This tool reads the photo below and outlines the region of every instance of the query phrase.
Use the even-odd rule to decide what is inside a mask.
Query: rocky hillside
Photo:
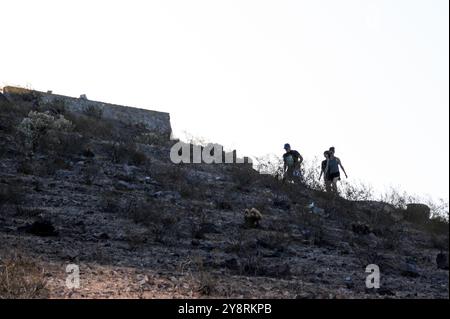
[[[89,110],[82,114],[72,114],[59,102],[37,104],[26,99],[12,101],[0,96],[0,298],[36,297],[41,298],[345,298],[448,298],[448,222],[428,217],[427,207],[412,204],[406,211],[378,202],[354,202],[332,197],[301,185],[283,184],[273,177],[260,175],[247,165],[171,164],[169,151],[174,142],[138,125],[129,125],[102,118],[101,112]],[[367,289],[365,269],[371,263],[380,267],[380,289]],[[80,273],[80,288],[66,288],[68,264],[78,265]],[[263,215],[258,225],[244,221],[244,211],[255,207]]]

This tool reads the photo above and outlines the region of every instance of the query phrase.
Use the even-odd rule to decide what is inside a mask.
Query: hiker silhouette
[[[301,181],[301,177],[300,166],[303,161],[303,158],[298,151],[292,150],[290,144],[287,143],[283,146],[286,152],[283,156],[283,160],[284,164],[283,169],[284,176],[283,177],[283,181],[294,182],[294,179]]]
[[[337,182],[341,179],[340,176],[340,167],[344,173],[346,178],[349,178],[344,168],[340,159],[335,156],[335,147],[331,146],[327,152],[327,156],[326,165],[324,170],[322,167],[323,171],[325,180],[325,184],[327,191],[330,191],[336,194],[338,194]],[[326,152],[324,152],[324,156],[325,154]],[[322,171],[321,174],[322,176]]]

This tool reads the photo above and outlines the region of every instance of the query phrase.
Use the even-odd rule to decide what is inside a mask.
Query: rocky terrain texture
[[[246,164],[172,164],[169,158],[170,147],[176,142],[138,125],[132,125],[102,118],[102,113],[90,108],[79,114],[70,113],[59,101],[37,103],[28,96],[12,101],[0,96],[0,298],[361,298],[448,298],[448,221],[429,217],[429,211],[423,205],[411,205],[405,210],[385,203],[349,201],[297,184],[284,184],[273,177],[259,174]],[[366,267],[369,263],[379,265],[380,273],[380,289],[366,289]],[[80,272],[80,288],[68,288],[66,266],[76,264]],[[263,215],[259,223],[245,223],[244,209],[256,208]]]

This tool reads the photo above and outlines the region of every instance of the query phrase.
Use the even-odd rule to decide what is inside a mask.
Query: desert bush
[[[397,189],[393,188],[395,187],[390,187],[388,190],[380,195],[379,200],[383,202],[388,203],[394,206],[395,208],[400,209],[406,209],[407,204],[417,202],[416,198],[413,196],[404,191],[402,192]]]
[[[32,150],[34,153],[41,144],[51,144],[55,144],[59,143],[59,135],[54,133],[61,132],[67,132],[71,131],[73,127],[72,123],[61,115],[56,117],[47,112],[43,113],[34,111],[30,111],[28,117],[24,118],[19,125],[18,130],[22,134],[24,145],[26,150]]]
[[[436,218],[436,221],[446,221],[448,225],[449,217],[449,206],[448,199],[446,202],[445,200],[441,198],[441,199],[434,200],[430,198],[427,198],[423,200],[430,209],[430,213],[431,219]]]
[[[318,191],[325,191],[325,187],[323,181],[323,176],[321,180],[319,179],[321,168],[321,164],[318,158],[316,157],[311,161],[304,161],[301,168],[303,184],[310,189]]]
[[[281,158],[280,157],[273,154],[267,154],[267,155],[260,157],[256,157],[255,159],[256,165],[256,169],[260,174],[269,175],[274,177],[280,180],[283,176],[283,162]]]
[[[257,248],[256,250],[250,251],[244,256],[240,258],[240,261],[239,265],[240,267],[239,271],[240,275],[256,276],[265,274],[264,273],[264,263],[262,259],[262,255]]]
[[[347,182],[349,181],[342,180],[340,189],[341,196],[348,200],[355,201],[366,201],[374,199],[374,194],[373,189],[371,185],[360,182],[359,184],[354,184]]]
[[[13,255],[15,256],[0,259],[0,299],[17,299],[44,298],[48,296],[48,292],[46,288],[46,283],[42,269],[32,261],[20,255]]]
[[[441,199],[436,200],[429,197],[421,197],[414,195],[409,194],[405,191],[401,191],[391,186],[385,193],[381,194],[378,200],[392,205],[396,208],[402,210],[406,209],[408,204],[417,203],[422,203],[426,205],[430,208],[430,220],[434,220],[428,225],[433,225],[437,227],[445,227],[446,223],[448,227],[449,215],[449,204],[447,200]],[[441,224],[443,226],[436,226]]]
[[[197,255],[193,255],[188,262],[191,266],[191,275],[193,278],[195,283],[196,291],[202,295],[206,296],[210,296],[217,292],[216,281],[206,268],[204,263],[203,258]]]

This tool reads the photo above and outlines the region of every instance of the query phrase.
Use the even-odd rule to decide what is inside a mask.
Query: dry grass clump
[[[43,298],[48,297],[48,292],[46,288],[46,283],[42,269],[35,263],[29,259],[17,254],[4,258],[0,258],[0,299],[20,299]]]

